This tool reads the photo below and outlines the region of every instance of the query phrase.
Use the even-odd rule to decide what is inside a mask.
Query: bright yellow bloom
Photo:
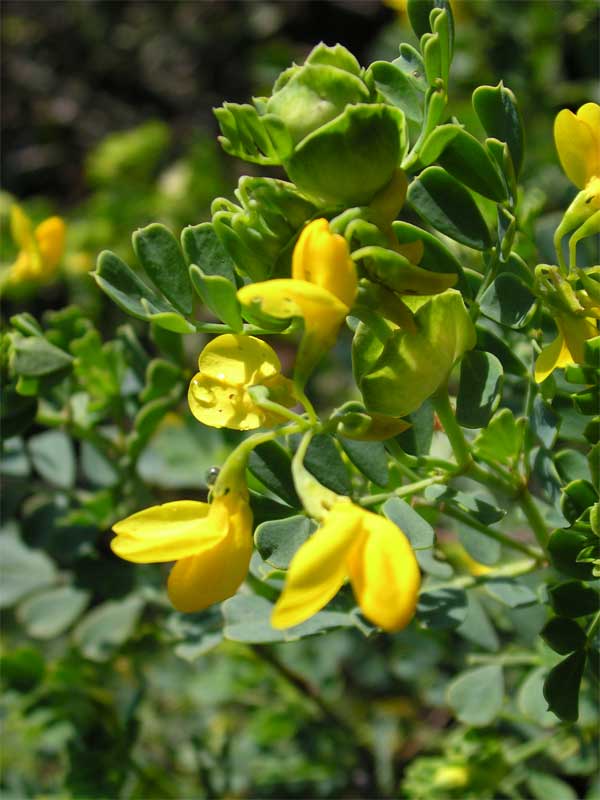
[[[13,238],[20,250],[16,260],[11,267],[10,274],[10,282],[18,282],[48,280],[53,276],[63,254],[65,241],[65,225],[63,220],[56,216],[47,218],[34,229],[31,221],[18,205],[14,205],[11,209],[11,230]]]
[[[113,528],[116,536],[111,543],[112,550],[123,559],[136,563],[177,562],[170,573],[167,588],[170,600],[178,611],[195,612],[226,599],[234,594],[247,575],[252,549],[252,514],[249,506],[247,489],[242,480],[232,481],[230,486],[223,487],[223,481],[219,479],[213,493],[214,498],[210,504],[196,501],[177,501],[142,510],[119,522]]]
[[[389,520],[346,501],[338,501],[330,510],[321,526],[297,552],[291,562],[283,592],[274,609],[272,623],[275,628],[287,628],[301,623],[323,608],[336,594],[348,576],[359,605],[365,617],[386,631],[396,631],[405,627],[414,616],[420,584],[420,571],[409,541],[399,528]]]
[[[556,315],[555,321],[558,329],[558,336],[550,344],[543,348],[535,363],[535,380],[539,383],[546,379],[555,369],[564,367],[574,364],[585,364],[584,352],[585,342],[589,339],[597,336],[599,332],[595,321],[591,318],[581,317],[565,313]]]
[[[554,131],[555,142],[561,164],[567,176],[580,189],[584,189],[594,177],[600,179],[600,105],[589,102],[579,108],[576,114],[567,109],[560,111],[555,120]]]
[[[274,350],[266,343],[256,337],[226,334],[213,339],[201,352],[198,362],[199,370],[190,383],[188,399],[192,413],[201,423],[218,428],[225,427],[241,430],[248,430],[278,424],[283,418],[258,406],[248,391],[252,386],[261,385],[269,388],[269,400],[285,406],[292,406],[296,402],[291,381],[280,374],[281,364]]]
[[[356,268],[350,256],[348,246],[344,238],[338,234],[331,234],[327,219],[317,219],[308,224],[301,233],[294,250],[292,262],[292,278],[271,280],[247,285],[238,291],[238,297],[243,305],[250,308],[254,306],[262,313],[273,318],[285,320],[299,317],[304,320],[304,336],[297,360],[308,372],[308,365],[313,366],[318,357],[334,343],[340,326],[350,310],[357,292]]]

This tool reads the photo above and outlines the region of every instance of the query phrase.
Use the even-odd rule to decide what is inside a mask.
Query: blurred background
[[[69,629],[42,628],[17,604],[28,594],[15,590],[5,596],[3,785],[5,798],[87,798],[448,797],[432,787],[434,766],[487,757],[516,735],[509,716],[494,729],[465,733],[444,706],[445,686],[471,646],[455,634],[424,635],[415,631],[369,640],[350,632],[269,648],[225,642],[212,649],[178,618],[163,626],[163,609],[147,612],[98,650],[88,629],[73,638]],[[365,65],[376,59],[394,59],[400,41],[415,42],[400,0],[281,0],[274,2],[231,0],[110,2],[106,0],[5,0],[2,4],[2,172],[0,261],[5,274],[18,251],[8,232],[9,205],[18,201],[36,223],[55,213],[67,221],[67,248],[61,271],[48,285],[3,287],[2,321],[24,310],[38,317],[73,303],[108,337],[127,318],[98,291],[88,274],[100,249],[112,249],[131,263],[130,231],[158,220],[175,230],[208,219],[211,200],[220,195],[231,197],[239,176],[258,171],[221,153],[212,108],[226,100],[240,102],[268,93],[278,73],[293,61],[301,62],[314,44],[342,42]],[[517,94],[528,136],[523,183],[543,261],[557,210],[564,207],[575,191],[560,171],[551,136],[556,111],[598,99],[599,11],[596,0],[527,1],[453,0],[457,33],[449,111],[479,133],[469,101],[475,86],[503,82]],[[4,476],[13,499],[4,502],[4,521],[18,508],[29,553],[49,553],[57,570],[72,569],[76,584],[92,594],[92,606],[126,596],[144,570],[111,560],[105,543],[92,559],[89,550],[65,557],[64,542],[54,528],[58,513],[38,486],[32,502],[31,478],[13,463]],[[160,430],[140,464],[142,476],[155,494],[203,485],[206,467],[218,462],[222,439],[192,438],[176,423]],[[583,796],[594,758],[580,751],[559,765],[578,797]],[[375,753],[362,749],[361,732],[368,724],[374,732]],[[530,709],[529,725],[546,725],[543,709]],[[334,713],[342,709],[352,723],[343,729]],[[319,386],[324,395],[340,386],[324,379]],[[314,703],[313,684],[327,700]],[[529,630],[540,626],[533,613]]]

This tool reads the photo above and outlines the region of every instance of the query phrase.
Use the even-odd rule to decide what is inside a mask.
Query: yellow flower
[[[50,279],[54,274],[64,251],[65,235],[65,223],[60,217],[55,216],[47,218],[34,229],[30,220],[17,204],[11,207],[11,230],[13,238],[20,250],[16,260],[10,268],[10,282],[37,281]]]
[[[579,189],[583,189],[595,178],[600,179],[600,106],[595,103],[586,103],[578,109],[576,115],[566,108],[560,111],[555,120],[554,131],[555,142],[561,164],[567,176]]]
[[[280,374],[281,364],[276,354],[269,345],[255,337],[230,334],[225,334],[214,339],[201,352],[198,362],[199,370],[190,383],[188,399],[192,413],[201,423],[218,428],[225,427],[241,430],[248,430],[264,426],[273,426],[283,420],[274,413],[265,410],[255,403],[249,391],[252,386],[261,385],[269,388],[269,400],[285,406],[291,406],[295,404],[291,381]]]
[[[252,515],[248,502],[248,493],[243,479],[223,480],[224,467],[213,492],[214,498],[210,504],[196,501],[176,501],[142,510],[115,524],[113,530],[117,534],[111,543],[112,550],[123,559],[136,563],[177,562],[170,573],[167,587],[169,598],[177,610],[184,612],[195,612],[226,599],[234,594],[247,575],[252,549]]]
[[[381,516],[365,510],[347,501],[339,501],[332,506],[322,525],[298,551],[291,562],[283,592],[274,609],[272,623],[275,628],[287,628],[303,622],[321,609],[334,597],[349,576],[357,600],[365,617],[386,631],[397,631],[408,625],[414,615],[420,583],[419,568],[409,541],[396,525]]]
[[[550,344],[543,348],[535,363],[535,379],[539,384],[543,381],[552,373],[554,369],[561,368],[574,364],[581,364],[585,363],[584,353],[585,341],[598,335],[597,325],[593,319],[563,313],[556,316],[555,320],[558,330],[558,336]]]
[[[344,238],[329,231],[329,222],[325,219],[317,219],[308,224],[301,233],[294,250],[292,262],[292,278],[271,280],[247,285],[238,291],[238,297],[241,303],[248,308],[256,307],[261,313],[276,319],[302,318],[304,322],[304,337],[298,354],[297,365],[302,376],[307,374],[325,350],[329,349],[335,341],[340,326],[350,310],[357,292],[356,268],[350,256],[348,246]]]

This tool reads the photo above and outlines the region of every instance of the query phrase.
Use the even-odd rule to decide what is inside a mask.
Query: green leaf
[[[473,442],[473,448],[476,454],[490,461],[498,461],[509,466],[513,465],[519,457],[523,443],[523,426],[516,421],[511,410],[507,408],[502,408],[493,416],[488,425]]]
[[[81,337],[71,342],[70,349],[75,357],[74,370],[80,382],[89,394],[92,401],[90,405],[91,410],[102,410],[106,408],[120,396],[122,383],[126,372],[126,365],[121,342],[117,340],[103,343],[99,333],[94,329],[90,329]]]
[[[435,166],[426,168],[410,185],[408,192],[408,201],[423,220],[452,239],[475,249],[484,250],[491,246],[491,240],[487,226],[481,213],[473,198],[465,187],[443,169]]]
[[[463,427],[474,428],[482,428],[486,426],[500,402],[503,382],[503,372],[501,363],[496,357],[488,353],[480,351],[472,351],[465,354],[461,362],[459,391],[457,397],[456,416],[457,420]]]
[[[240,303],[237,297],[236,283],[220,275],[207,275],[195,263],[190,266],[190,277],[194,288],[203,301],[216,317],[231,327],[234,331],[240,333],[243,329],[243,322]]]
[[[563,488],[563,494],[561,500],[561,510],[566,519],[572,524],[581,518],[584,513],[598,501],[598,493],[589,481],[579,479],[571,482]]]
[[[70,355],[59,348],[53,345],[44,338],[37,336],[30,336],[25,338],[19,338],[13,341],[11,363],[14,371],[18,376],[41,377],[69,368],[73,360]]]
[[[577,559],[582,549],[589,545],[590,539],[589,535],[584,531],[558,529],[552,533],[549,540],[548,548],[553,565],[564,574],[580,580],[591,580],[593,576],[593,565],[578,562]]]
[[[50,430],[34,436],[29,439],[28,446],[33,465],[39,474],[52,485],[67,489],[72,488],[75,482],[76,468],[75,454],[72,441],[65,432],[57,430]]]
[[[153,223],[143,228],[135,231],[132,237],[132,244],[137,257],[144,270],[158,290],[180,311],[184,314],[190,314],[192,310],[192,292],[186,264],[178,242],[173,235],[163,224]]]
[[[411,425],[411,427],[397,436],[396,440],[405,452],[409,454],[418,456],[423,455],[428,455],[430,451],[433,437],[434,425],[434,419],[433,406],[429,400],[425,400],[417,410],[407,415],[407,420]]]
[[[464,590],[448,588],[433,588],[422,591],[419,597],[417,612],[418,623],[429,629],[447,629],[459,627],[464,621],[467,615],[467,597]]]
[[[174,613],[166,620],[166,628],[176,641],[174,652],[180,658],[191,663],[217,646],[223,640],[222,627],[222,617],[217,606],[213,606],[201,612],[191,613]]]
[[[351,485],[349,473],[332,436],[325,434],[318,434],[312,438],[304,459],[304,466],[322,484],[338,494],[351,495]]]
[[[159,358],[150,361],[146,367],[145,376],[145,386],[140,395],[140,399],[144,404],[156,399],[161,398],[170,393],[183,378],[181,370],[178,366],[169,361]]]
[[[449,685],[447,694],[448,702],[459,720],[467,725],[478,726],[485,726],[491,724],[502,709],[504,698],[504,684],[502,668],[496,665],[488,665],[470,670],[462,674]]]
[[[481,298],[480,309],[484,315],[501,325],[516,329],[520,329],[528,323],[536,303],[536,299],[527,286],[510,273],[501,273],[486,290]]]
[[[121,645],[122,645],[132,636],[143,608],[144,604],[140,597],[130,596],[126,600],[112,601],[105,602],[96,607],[85,616],[73,631],[73,640],[84,656],[92,661],[101,662],[107,661]]]
[[[425,492],[426,499],[438,505],[440,501],[444,501],[464,512],[468,513],[484,524],[489,525],[499,521],[506,515],[506,511],[501,509],[478,497],[473,493],[457,490],[441,485],[434,485],[427,488]]]
[[[467,594],[468,606],[466,618],[456,630],[456,632],[469,641],[490,652],[497,652],[500,646],[500,642],[493,626],[490,622],[489,618],[483,606],[472,591]]]
[[[413,508],[400,498],[392,497],[384,503],[382,510],[384,515],[398,527],[408,537],[415,552],[433,547],[435,536],[433,527]]]
[[[316,527],[315,523],[304,515],[297,515],[288,518],[263,522],[255,530],[254,538],[256,546],[262,558],[269,564],[277,569],[288,569],[291,560],[298,549],[309,537]]]
[[[537,596],[529,587],[513,578],[494,578],[485,581],[484,586],[486,593],[501,603],[511,608],[517,608],[530,605],[538,602]]]
[[[423,111],[424,97],[403,70],[388,61],[377,61],[371,64],[367,73],[367,77],[372,76],[376,88],[386,102],[401,109],[407,118],[419,124],[423,122]]]
[[[547,645],[556,652],[562,655],[566,655],[585,646],[587,640],[584,631],[574,620],[562,617],[554,617],[549,620],[540,633],[540,635]]]
[[[253,449],[249,458],[248,469],[264,486],[289,505],[295,508],[301,508],[301,503],[298,497],[294,486],[291,469],[291,460],[287,451],[280,445],[275,442],[266,442]]]
[[[189,265],[195,264],[201,269],[205,276],[219,276],[225,278],[236,287],[236,276],[234,263],[215,232],[214,227],[209,221],[195,226],[189,226],[183,229],[181,236],[181,243],[185,257]]]
[[[29,635],[35,638],[50,639],[63,633],[77,618],[84,610],[90,597],[89,593],[70,586],[65,586],[38,593],[24,601],[17,610],[17,618]]]
[[[579,718],[579,691],[586,658],[585,650],[574,651],[550,671],[544,683],[544,696],[548,704],[549,710],[563,721],[574,722]]]
[[[489,137],[497,139],[507,144],[510,152],[515,172],[518,176],[523,160],[524,139],[523,128],[520,114],[514,94],[500,82],[497,86],[480,86],[474,90],[472,100],[474,109]]]
[[[600,610],[600,596],[596,590],[576,580],[571,580],[551,587],[548,591],[552,607],[557,615],[572,618],[576,618],[592,614]]]
[[[546,668],[542,666],[532,670],[520,686],[517,698],[517,702],[519,710],[526,718],[545,728],[554,726],[556,722],[556,718],[548,710],[546,701],[544,697],[543,690]]]
[[[527,783],[535,800],[569,800],[578,800],[578,796],[570,785],[552,775],[539,772],[534,772],[528,774]]]
[[[247,643],[269,643],[293,641],[317,634],[329,629],[341,627],[360,627],[358,618],[344,612],[324,610],[316,614],[304,623],[285,630],[274,629],[270,623],[273,605],[265,598],[254,595],[240,593],[222,603],[221,607],[225,622],[223,633],[225,638],[231,641]]]
[[[344,451],[352,463],[364,476],[377,485],[385,487],[389,479],[388,462],[387,453],[382,442],[372,441],[360,441],[338,436],[340,442]]]
[[[0,534],[0,552],[2,556],[0,571],[0,608],[8,607],[35,591],[45,588],[54,584],[57,577],[56,569],[52,560],[41,550],[33,550],[24,545],[17,537],[10,534]]]
[[[121,308],[127,313],[140,319],[148,321],[156,314],[174,312],[173,306],[141,280],[135,272],[117,256],[109,251],[102,251],[98,257],[97,270],[92,275],[102,290]]]
[[[543,400],[541,396],[537,395],[534,400],[532,413],[530,419],[531,431],[539,442],[547,449],[552,449],[557,436],[561,421],[560,417],[552,408],[550,404]]]
[[[435,0],[408,0],[406,8],[410,23],[418,39],[419,39],[425,34],[431,32],[430,21],[430,13],[436,6]]]
[[[404,42],[399,46],[400,56],[392,62],[396,66],[401,69],[418,91],[422,93],[427,93],[428,85],[425,76],[425,66],[421,55],[414,47]]]
[[[502,553],[501,546],[499,542],[486,536],[480,532],[461,522],[459,523],[458,532],[459,540],[469,555],[476,561],[485,565],[494,565],[499,561]]]
[[[497,202],[504,202],[507,198],[506,186],[496,166],[481,143],[474,137],[462,128],[458,128],[457,133],[446,143],[437,159],[438,163],[451,175],[463,184],[482,195]],[[433,135],[441,129],[437,128]]]
[[[508,341],[503,340],[483,326],[487,324],[493,324],[482,318],[476,327],[477,335],[477,345],[478,349],[488,352],[496,356],[501,363],[505,373],[515,375],[519,377],[525,377],[528,373],[527,367],[515,354]]]

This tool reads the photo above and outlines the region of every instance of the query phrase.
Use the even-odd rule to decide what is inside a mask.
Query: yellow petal
[[[535,378],[536,382],[541,383],[552,373],[554,369],[563,367],[573,363],[571,355],[562,335],[560,333],[550,344],[543,348],[536,361],[535,366]]]
[[[50,272],[58,265],[63,254],[65,242],[65,223],[59,216],[53,216],[43,221],[35,230],[35,236],[39,249],[40,254],[45,271]]]
[[[338,330],[349,311],[348,307],[333,294],[327,290],[303,280],[287,279],[276,279],[244,286],[238,292],[238,297],[243,306],[257,306],[263,313],[276,319],[291,319],[297,317],[304,318],[305,332],[317,334],[323,340],[323,350],[327,349],[335,339]]]
[[[111,549],[120,557],[136,563],[149,563],[171,561],[198,553],[208,547],[212,546],[227,534],[228,514],[224,506],[210,506],[206,503],[193,501],[176,501],[142,510],[115,524],[112,528],[117,535],[111,542]]]
[[[275,607],[271,621],[275,628],[287,628],[301,623],[323,608],[335,595],[341,587],[347,575],[347,559],[348,553],[356,543],[356,536],[359,531],[359,521],[354,510],[358,508],[349,503],[338,503],[328,514],[324,523],[300,548],[292,559],[287,575],[284,590]]]
[[[265,421],[265,412],[255,405],[244,387],[224,384],[210,376],[203,373],[197,373],[191,381],[188,393],[188,400],[190,408],[194,417],[204,424],[216,428],[229,428],[239,430],[249,430],[257,428],[263,425]]]
[[[10,207],[10,220],[11,234],[13,239],[19,248],[24,249],[28,249],[33,244],[33,230],[31,221],[18,204]]]
[[[332,293],[348,307],[352,307],[357,291],[357,280],[355,263],[351,259],[347,242],[340,234],[331,234],[327,219],[322,218],[310,222],[303,230],[294,248],[292,263],[292,279],[307,281]]]
[[[414,616],[420,584],[420,572],[413,550],[407,538],[397,526],[383,517],[361,509],[361,528],[364,534],[349,555],[349,573],[354,592],[363,613],[371,621],[386,631],[396,631],[406,627]]]
[[[591,102],[583,105],[578,109],[577,116],[580,119],[590,127],[595,145],[595,147],[592,153],[587,154],[588,162],[588,171],[590,175],[600,178],[600,105]]]
[[[574,363],[581,364],[585,363],[584,350],[586,341],[598,335],[598,328],[596,323],[591,319],[587,319],[583,317],[571,317],[566,315],[557,318],[556,322],[569,354],[569,363]],[[564,366],[567,364],[559,364],[556,366]]]
[[[274,350],[267,344],[256,337],[231,334],[225,334],[215,338],[204,348],[199,357],[198,365],[201,372],[226,384],[241,386],[249,386],[259,383],[263,380],[279,373],[281,368],[280,362]]]
[[[226,536],[209,548],[196,555],[179,560],[170,573],[167,587],[170,600],[178,611],[190,613],[201,610],[215,603],[221,602],[235,593],[247,575],[253,546],[252,535],[252,517],[248,504],[243,501],[237,503],[237,512],[230,517]],[[210,509],[217,505],[219,501],[215,501]]]
[[[597,175],[600,163],[600,138],[597,133],[586,120],[595,118],[594,111],[587,109],[582,116],[573,114],[570,110],[564,109],[556,116],[554,127],[555,143],[561,164],[567,176],[581,190],[593,176]],[[585,104],[589,106],[595,104]]]

